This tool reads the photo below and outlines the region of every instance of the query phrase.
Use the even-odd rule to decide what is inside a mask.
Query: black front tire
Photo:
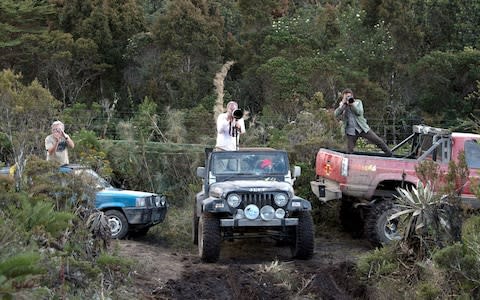
[[[199,222],[199,218],[194,215],[193,217],[192,224],[192,240],[194,245],[198,245],[198,232]]]
[[[122,212],[117,210],[109,210],[105,212],[111,232],[111,237],[114,239],[123,239],[127,234],[129,229],[129,225],[126,218]]]
[[[212,263],[218,261],[220,255],[221,239],[220,224],[219,219],[214,216],[206,213],[200,216],[198,226],[198,242],[199,256],[203,262]]]
[[[296,226],[294,244],[292,248],[292,253],[293,257],[300,259],[309,259],[313,257],[314,251],[314,231],[313,220],[310,211],[303,211],[298,214],[298,225]]]

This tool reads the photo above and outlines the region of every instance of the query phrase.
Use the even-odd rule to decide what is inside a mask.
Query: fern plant
[[[72,213],[65,211],[55,211],[52,203],[41,201],[31,201],[26,197],[22,197],[20,200],[20,206],[19,208],[11,206],[10,209],[14,220],[23,226],[25,232],[38,234],[43,232],[55,239],[60,238],[63,233],[70,227],[70,222],[74,217]]]
[[[40,257],[39,253],[29,252],[23,252],[25,253],[20,253],[0,261],[0,298],[12,298],[17,289],[23,287],[23,283],[29,280],[33,276],[42,274],[46,271],[39,265]],[[29,287],[26,284],[25,287]]]

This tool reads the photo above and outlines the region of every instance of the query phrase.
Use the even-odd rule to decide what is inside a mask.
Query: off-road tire
[[[126,218],[122,212],[117,210],[109,210],[105,212],[111,232],[111,237],[114,239],[122,239],[128,234],[129,226],[128,222]]]
[[[313,220],[310,211],[303,211],[298,214],[298,225],[296,226],[294,243],[292,246],[292,254],[294,258],[301,259],[308,259],[312,258],[314,251],[314,233]]]
[[[354,207],[354,201],[350,198],[344,196],[341,200],[339,217],[343,230],[351,234],[353,238],[359,238],[363,237],[364,231],[364,222],[363,215],[361,209]]]
[[[194,245],[198,245],[198,235],[199,219],[196,213],[196,207],[195,203],[193,208],[192,227],[192,241]]]
[[[365,233],[370,243],[375,247],[380,247],[390,243],[401,238],[398,231],[397,224],[396,220],[388,221],[388,217],[395,213],[399,211],[391,200],[386,200],[382,201],[378,201],[372,205],[371,210],[367,215],[365,223]]]
[[[220,255],[221,239],[220,224],[219,219],[211,214],[206,213],[200,216],[198,226],[198,242],[199,256],[203,262],[212,263],[218,260]]]

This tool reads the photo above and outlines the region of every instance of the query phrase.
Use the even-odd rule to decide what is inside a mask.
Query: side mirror
[[[205,178],[206,174],[205,173],[206,169],[205,171],[205,167],[197,167],[196,175],[199,177]]]
[[[301,167],[299,166],[294,166],[293,175],[294,178],[299,177],[301,174]]]

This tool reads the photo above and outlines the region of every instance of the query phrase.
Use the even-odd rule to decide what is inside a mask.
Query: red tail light
[[[324,171],[326,176],[329,176],[331,172],[331,167],[330,163],[325,163],[324,166]]]

